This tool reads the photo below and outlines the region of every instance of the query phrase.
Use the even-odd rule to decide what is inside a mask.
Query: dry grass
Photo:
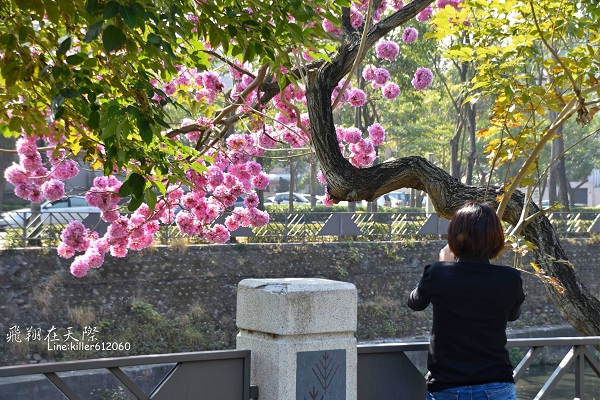
[[[91,308],[87,307],[68,307],[68,316],[71,322],[80,327],[83,328],[87,326],[92,326],[97,319],[95,312]]]
[[[189,242],[188,238],[176,238],[171,240],[168,246],[172,249],[177,251],[181,253],[185,253],[189,247]]]

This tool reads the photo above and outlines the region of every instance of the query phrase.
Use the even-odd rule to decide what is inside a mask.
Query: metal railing
[[[426,353],[429,346],[429,342],[409,342],[401,343],[366,344],[358,346],[358,400],[372,399],[385,400],[407,400],[424,399],[426,391],[423,371],[419,370],[409,358],[409,354],[417,352]],[[519,381],[534,361],[539,360],[543,350],[547,348],[569,348],[565,356],[539,390],[532,400],[556,399],[560,397],[552,397],[552,392],[571,367],[574,367],[573,399],[589,400],[600,397],[599,393],[585,393],[584,369],[587,365],[600,380],[600,363],[592,353],[591,346],[600,347],[600,337],[577,337],[508,339],[507,348],[528,348],[528,351],[512,373],[518,388]]]
[[[257,389],[250,386],[250,350],[224,350],[199,352],[111,358],[79,361],[72,361],[5,367],[0,367],[0,397],[14,400],[29,399],[50,400],[66,398],[70,400],[87,399],[115,399],[164,400],[200,398],[226,400],[249,400],[257,397]]]
[[[446,233],[448,221],[440,218],[435,213],[431,214],[420,212],[399,212],[363,212],[316,212],[270,213],[270,220],[267,225],[257,228],[242,227],[231,233],[232,238],[250,243],[271,242],[341,241],[349,236],[354,240],[375,241],[387,241],[400,240],[407,237],[437,237]],[[0,248],[36,246],[43,244],[52,246],[57,244],[62,230],[70,220],[76,219],[82,221],[87,228],[98,230],[103,234],[108,223],[101,221],[98,213],[44,213],[29,217],[22,215],[0,216]],[[560,237],[589,237],[593,234],[600,233],[600,212],[584,212],[568,213],[557,212],[547,215]],[[163,244],[185,237],[174,225],[162,226],[155,238]],[[214,223],[223,223],[228,214],[226,213]],[[202,243],[201,239],[189,238],[190,240]]]
[[[240,400],[259,399],[258,387],[250,387],[250,350],[225,350],[216,351],[114,358],[4,367],[0,367],[0,393],[13,400],[37,398],[41,400],[109,398],[160,399],[193,399],[200,398],[224,400]],[[426,353],[429,342],[408,342],[404,343],[358,344],[357,387],[357,400],[413,400],[424,399],[426,392],[424,371],[418,369],[408,356],[412,353]],[[569,348],[565,356],[539,390],[533,400],[551,399],[553,390],[570,368],[574,367],[573,399],[591,399],[585,391],[584,371],[586,366],[600,379],[600,363],[592,353],[591,346],[600,346],[600,337],[564,337],[557,338],[509,339],[507,346],[511,348],[527,348],[528,352],[521,360],[513,373],[517,386],[524,373],[540,355],[545,348]],[[90,387],[90,373],[101,376],[102,372],[112,379],[113,383],[94,384]],[[156,371],[148,372],[149,367]]]

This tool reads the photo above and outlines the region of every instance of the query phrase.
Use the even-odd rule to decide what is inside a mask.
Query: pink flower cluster
[[[5,179],[15,186],[15,194],[20,197],[39,204],[45,200],[55,201],[63,197],[65,193],[65,187],[63,181],[71,178],[77,175],[79,171],[79,167],[75,161],[66,159],[64,150],[59,151],[57,156],[53,156],[49,153],[50,165],[50,169],[45,167],[36,142],[37,138],[24,136],[17,140],[16,147],[19,158],[19,164],[14,163],[5,170]]]
[[[462,4],[462,0],[438,0],[436,1],[436,5],[439,9],[443,9],[448,5],[456,9],[459,9],[461,4]]]
[[[369,138],[364,138],[362,133],[358,128],[354,127],[345,128],[340,126],[336,127],[337,137],[341,153],[346,155],[351,164],[358,168],[371,165],[376,158],[375,146],[382,144],[385,137],[385,132],[381,126],[376,123],[366,129],[369,133]],[[321,183],[326,184],[324,176],[321,173],[316,176]]]
[[[423,67],[419,67],[416,71],[413,78],[412,83],[413,87],[418,90],[422,90],[428,87],[432,83],[433,79],[433,74],[429,68]]]
[[[429,5],[417,14],[416,19],[420,22],[424,22],[430,19],[430,18],[433,13],[433,8]]]
[[[376,44],[375,48],[377,56],[385,60],[392,61],[396,59],[399,53],[399,47],[397,43],[390,41],[381,41]]]
[[[418,37],[418,32],[415,28],[411,27],[408,28],[407,28],[403,31],[402,38],[403,42],[407,43],[408,44],[415,42]]]

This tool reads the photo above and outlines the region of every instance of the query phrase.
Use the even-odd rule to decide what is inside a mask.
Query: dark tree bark
[[[468,200],[487,201],[496,205],[498,196],[502,194],[501,189],[470,186],[466,185],[421,157],[407,157],[361,169],[354,168],[340,153],[336,137],[331,100],[333,88],[350,70],[355,58],[363,56],[358,54],[360,37],[348,37],[340,47],[338,55],[329,63],[324,63],[317,72],[310,74],[307,90],[308,111],[311,122],[312,143],[328,183],[327,190],[334,200],[342,201],[372,200],[390,191],[404,187],[413,188],[427,192],[436,210],[441,217],[448,218]],[[533,253],[548,294],[566,320],[584,335],[600,335],[600,301],[594,297],[578,278],[572,265],[569,261],[550,222],[544,215],[535,219],[522,230],[522,235],[536,247]],[[392,16],[370,29],[367,39],[367,49],[386,33],[414,17],[418,12],[429,4],[432,0],[415,0]],[[524,194],[517,192],[512,195],[502,220],[516,225],[524,207]],[[533,215],[538,209],[535,204],[529,204],[527,215]]]

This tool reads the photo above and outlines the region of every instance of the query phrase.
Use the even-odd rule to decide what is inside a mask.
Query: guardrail
[[[566,354],[540,388],[534,388],[535,397],[518,396],[523,400],[531,398],[535,400],[558,399],[596,399],[600,390],[594,388],[592,393],[585,391],[585,369],[587,365],[600,380],[600,363],[594,355],[591,346],[600,347],[600,337],[590,337],[533,338],[523,339],[508,339],[507,348],[526,348],[527,352],[513,372],[518,391],[520,391],[520,380],[524,379],[526,371],[535,361],[540,359],[543,350],[549,348],[566,348]],[[424,399],[426,391],[423,371],[418,369],[408,356],[416,352],[427,353],[429,342],[407,342],[401,343],[368,344],[358,346],[358,400],[372,399],[385,400],[407,400]],[[554,390],[571,368],[574,368],[573,375],[574,379],[572,397],[553,396]]]
[[[121,398],[150,399],[174,399],[201,398],[225,400],[259,399],[259,388],[250,385],[250,350],[224,350],[215,351],[143,356],[139,356],[4,367],[0,367],[0,393],[14,400],[35,398],[43,400],[91,398],[90,391],[96,390],[98,395],[123,394]],[[426,394],[424,371],[417,368],[409,356],[419,353],[426,353],[429,342],[413,342],[358,345],[357,400],[407,400],[424,399]],[[566,348],[566,354],[554,371],[545,381],[533,399],[538,400],[557,398],[592,399],[586,396],[585,368],[589,367],[596,377],[600,378],[600,364],[591,346],[600,346],[600,337],[564,337],[554,338],[509,339],[506,347],[529,349],[513,372],[518,389],[527,369],[539,358],[545,348]],[[573,366],[572,397],[555,397],[552,392]]]
[[[231,233],[233,241],[240,240],[251,243],[267,242],[341,241],[350,236],[353,240],[376,241],[386,241],[401,240],[407,237],[437,237],[445,235],[448,221],[440,218],[434,213],[396,211],[398,212],[355,212],[316,212],[270,213],[270,223],[260,228],[242,227]],[[102,234],[106,229],[107,224],[100,220],[98,213],[42,213],[34,217],[12,216],[9,222],[5,216],[0,218],[0,248],[23,247],[44,245],[55,246],[58,242],[60,232],[70,220],[76,219],[82,221],[86,227],[97,230]],[[575,212],[571,213],[555,212],[547,215],[560,237],[589,237],[600,232],[600,212]],[[162,226],[155,239],[163,244],[169,244],[172,240],[186,237],[174,225]],[[215,223],[223,223],[228,213],[219,218]],[[193,242],[203,243],[200,239],[188,238]]]
[[[44,400],[65,399],[74,400],[95,398],[112,399],[133,398],[143,400],[166,400],[191,398],[190,393],[202,398],[226,400],[248,400],[257,396],[255,388],[251,390],[250,381],[250,350],[223,350],[200,352],[109,358],[79,361],[56,362],[43,364],[0,367],[0,393],[13,400],[39,399]]]

